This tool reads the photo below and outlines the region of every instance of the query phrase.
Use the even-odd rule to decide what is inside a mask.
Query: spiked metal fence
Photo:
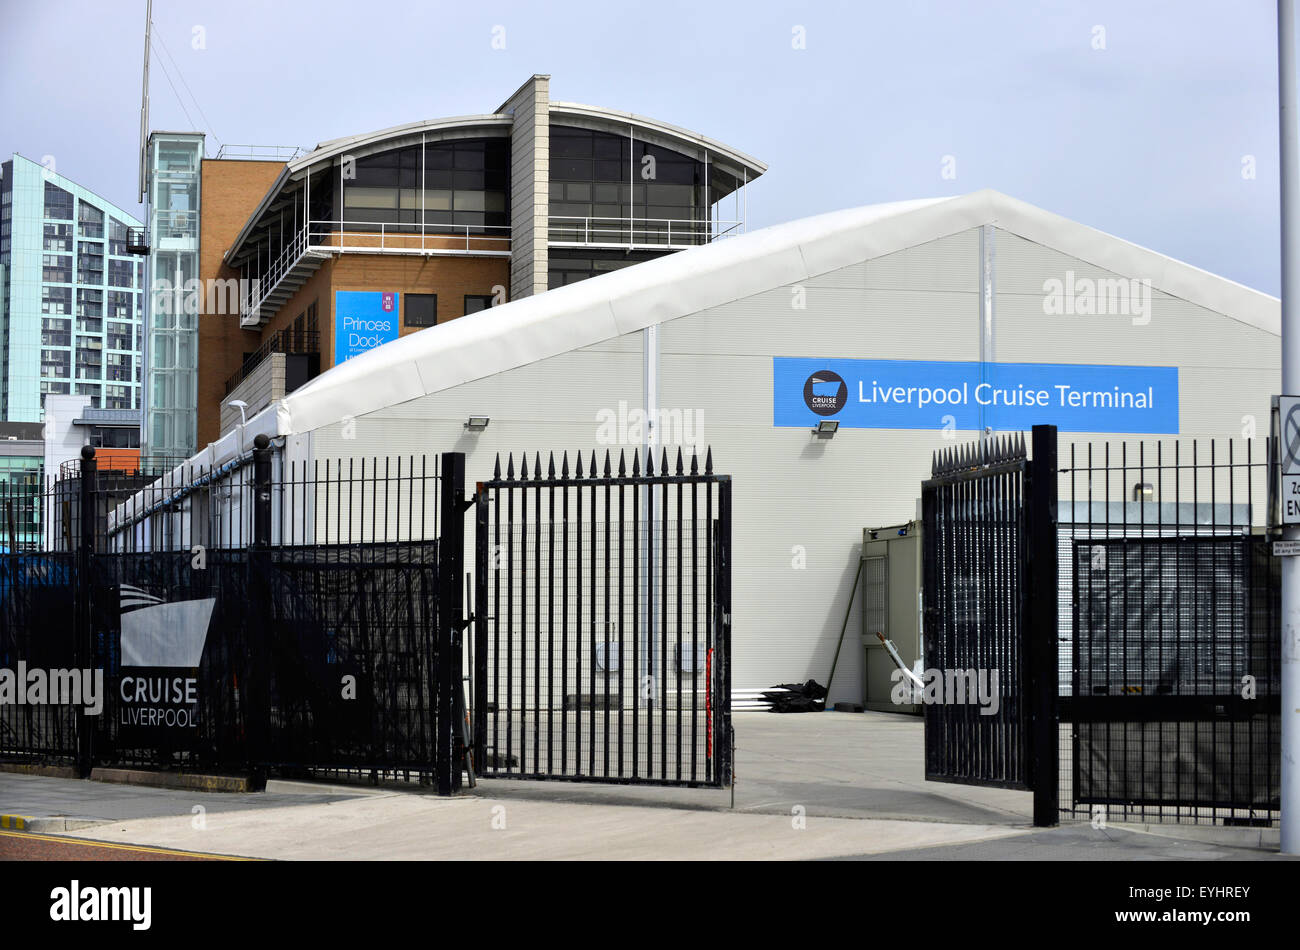
[[[93,669],[102,672],[106,688],[99,714],[68,706],[0,707],[0,759],[75,762],[84,774],[95,764],[249,773],[338,771],[415,774],[447,794],[460,786],[464,743],[457,726],[462,700],[464,455],[275,466],[268,440],[260,436],[253,452],[218,469],[185,469],[141,487],[102,477],[92,451],[32,509],[51,511],[50,524],[64,526],[59,551],[0,554],[0,668],[22,662],[51,669]]]

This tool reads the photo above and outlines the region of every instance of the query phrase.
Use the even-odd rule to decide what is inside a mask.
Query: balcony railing
[[[295,354],[308,354],[319,353],[320,346],[319,333],[315,331],[299,331],[288,328],[275,332],[257,351],[246,357],[238,371],[227,379],[225,389],[227,397],[269,356],[274,353]]]
[[[250,145],[224,144],[219,148],[216,158],[220,160],[253,160],[289,162],[306,153],[303,148],[295,146],[269,145]]]
[[[502,226],[362,222],[346,220],[311,220],[291,237],[277,257],[259,273],[248,273],[247,292],[241,303],[241,321],[248,326],[250,316],[259,312],[264,302],[273,295],[286,277],[300,273],[304,258],[311,254],[322,259],[329,254],[353,252],[407,254],[481,254],[504,257],[510,254],[510,227]]]
[[[470,253],[489,252],[510,253],[510,226],[401,223],[382,223],[341,220],[332,221],[312,220],[307,225],[311,247],[333,250],[409,252],[452,252]]]
[[[127,228],[125,244],[127,252],[133,255],[148,255],[150,247],[148,233],[146,228]]]
[[[551,215],[549,219],[548,242],[554,245],[631,248],[674,249],[701,245],[738,233],[743,229],[743,221],[717,221],[706,219],[621,218],[603,217],[580,217]]]

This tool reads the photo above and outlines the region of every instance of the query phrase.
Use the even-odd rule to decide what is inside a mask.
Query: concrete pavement
[[[1019,829],[986,825],[722,813],[658,807],[577,804],[468,797],[452,799],[390,791],[327,804],[224,812],[209,816],[201,829],[183,817],[139,819],[70,832],[71,837],[104,841],[134,842],[177,849],[288,859],[436,859],[510,860],[514,859],[683,860],[796,860],[875,853],[906,847],[926,847],[1021,834]]]
[[[1083,824],[1043,833],[1030,828],[1031,800],[1029,793],[924,782],[920,720],[888,714],[813,714],[784,716],[756,713],[737,715],[737,781],[735,810],[727,790],[485,780],[459,798],[441,799],[424,789],[271,782],[266,793],[236,795],[134,787],[0,772],[0,812],[96,823],[66,831],[68,837],[194,851],[289,859],[781,859],[892,857],[923,860],[953,858],[1151,858],[1268,857],[1268,849],[1243,850],[1229,829],[1196,829],[1206,840],[1189,842],[1112,827],[1098,832]],[[1177,835],[1181,829],[1171,826],[1152,830]]]

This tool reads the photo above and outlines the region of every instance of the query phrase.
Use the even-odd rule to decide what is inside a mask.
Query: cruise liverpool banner
[[[773,358],[774,427],[810,427],[823,419],[834,419],[847,428],[911,429],[1026,430],[1036,424],[1052,424],[1066,432],[1173,434],[1179,433],[1179,368],[1156,366],[784,358]]]

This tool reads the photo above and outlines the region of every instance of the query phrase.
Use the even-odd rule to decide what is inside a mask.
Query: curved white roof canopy
[[[335,366],[263,412],[277,411],[272,434],[302,433],[631,332],[985,224],[992,224],[1125,277],[1150,279],[1152,287],[1266,331],[1280,334],[1279,299],[990,190],[963,196],[880,204],[810,217],[687,250],[496,307],[476,317],[451,321],[401,338]]]
[[[880,204],[825,214],[771,227],[674,254],[506,304],[406,336],[337,365],[256,416],[165,476],[152,490],[187,484],[193,470],[215,469],[251,449],[255,435],[285,436],[309,431],[637,330],[989,223],[1127,278],[1149,279],[1154,288],[1273,334],[1280,334],[1279,299],[988,189],[963,196]],[[143,503],[143,492],[118,510]]]

